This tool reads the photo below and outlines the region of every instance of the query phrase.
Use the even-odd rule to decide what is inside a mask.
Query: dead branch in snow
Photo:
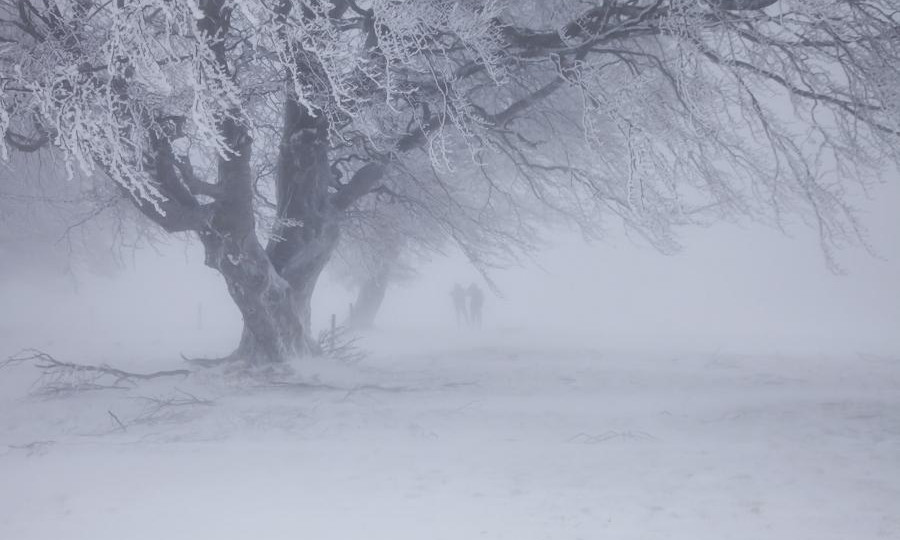
[[[181,413],[175,411],[197,406],[213,406],[215,401],[202,398],[188,392],[176,388],[174,393],[170,395],[161,397],[137,397],[136,399],[146,402],[147,406],[144,411],[130,421],[131,424],[151,424]]]
[[[187,376],[192,372],[186,369],[168,370],[145,373],[128,372],[105,364],[96,365],[80,364],[58,360],[48,353],[35,349],[26,349],[0,363],[0,369],[30,363],[40,371],[41,375],[35,383],[35,393],[46,395],[54,395],[95,390],[120,389],[128,389],[136,386],[138,381],[145,381],[164,377]]]
[[[106,436],[114,433],[127,432],[133,427],[145,425],[153,425],[166,422],[173,423],[188,419],[187,415],[193,407],[204,406],[211,406],[215,404],[213,400],[202,398],[175,387],[175,391],[167,395],[155,396],[138,396],[131,398],[147,404],[144,408],[135,414],[131,415],[117,414],[110,409],[107,413],[111,420],[112,429],[82,434],[86,436]]]

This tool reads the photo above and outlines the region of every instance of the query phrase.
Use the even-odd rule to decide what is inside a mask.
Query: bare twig
[[[366,352],[358,346],[359,337],[354,335],[346,326],[336,326],[333,330],[329,329],[320,333],[318,340],[318,347],[324,357],[339,360],[348,363],[356,363],[362,360],[366,357]]]
[[[107,410],[108,414],[112,418],[122,431],[127,431],[126,427],[118,417],[118,416],[114,414],[111,410]]]
[[[152,424],[164,419],[172,416],[173,410],[198,406],[210,406],[214,405],[214,401],[200,397],[180,389],[176,388],[175,393],[167,396],[159,397],[146,397],[144,396],[135,398],[146,402],[147,406],[141,414],[132,419],[131,424]],[[173,413],[177,415],[181,413]]]

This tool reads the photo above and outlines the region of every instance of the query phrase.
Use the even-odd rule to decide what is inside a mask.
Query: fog
[[[890,538],[898,529],[896,387],[900,298],[898,221],[888,196],[874,198],[869,211],[872,243],[884,258],[852,250],[840,254],[847,274],[829,272],[811,232],[798,228],[792,238],[761,226],[721,226],[685,234],[683,252],[669,257],[613,231],[605,242],[589,245],[573,234],[562,234],[524,266],[489,273],[502,296],[488,293],[483,329],[457,328],[448,291],[456,283],[481,282],[482,276],[459,254],[433,258],[413,281],[390,289],[374,329],[363,336],[367,358],[356,364],[309,358],[297,363],[298,390],[270,388],[213,372],[167,382],[143,382],[128,390],[50,395],[39,393],[46,383],[29,366],[0,370],[0,537],[20,540],[146,538],[294,538],[298,530],[316,539],[377,538],[583,538],[598,531],[617,537],[690,539],[710,537],[832,540]],[[7,279],[1,288],[0,355],[34,346],[62,360],[148,371],[184,367],[181,356],[216,356],[231,351],[241,330],[240,316],[196,244],[185,239],[130,252],[115,276],[67,275],[31,268]],[[331,313],[344,314],[355,295],[326,274],[313,300],[316,331],[327,328]]]
[[[895,0],[824,2],[805,0],[116,0],[0,0],[0,540],[506,540],[900,540],[900,17]]]
[[[894,354],[900,351],[900,218],[894,204],[900,197],[895,177],[887,184],[878,187],[861,209],[872,253],[856,246],[837,253],[843,274],[828,268],[814,231],[799,223],[784,231],[754,223],[728,224],[684,232],[681,252],[667,256],[621,230],[611,229],[603,240],[587,242],[575,233],[559,232],[520,266],[488,270],[487,275],[495,285],[486,302],[484,335],[495,334],[511,339],[563,341],[611,349],[654,351],[827,354],[856,352]],[[0,286],[4,307],[0,318],[5,354],[27,347],[82,345],[111,358],[123,346],[131,355],[162,356],[160,350],[145,350],[149,342],[171,355],[181,351],[188,356],[226,354],[240,333],[240,315],[229,298],[219,275],[205,267],[199,244],[186,237],[120,252],[118,268],[110,275],[97,275],[85,270],[63,271],[59,264],[16,267]],[[449,293],[454,283],[487,285],[481,273],[457,251],[451,249],[423,264],[414,280],[390,286],[375,327],[410,334],[458,332]],[[313,299],[314,331],[326,330],[334,313],[342,322],[356,293],[325,273]]]

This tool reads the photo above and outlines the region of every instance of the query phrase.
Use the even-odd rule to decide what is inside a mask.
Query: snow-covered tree
[[[456,241],[479,238],[503,251],[498,235],[488,235],[495,213],[521,210],[521,231],[533,230],[533,203],[592,232],[613,215],[664,249],[674,246],[675,226],[732,216],[805,216],[818,228],[826,251],[862,233],[843,191],[847,180],[860,179],[894,151],[899,126],[900,36],[893,0],[819,2],[808,0],[534,0],[505,3],[493,0],[0,0],[0,131],[8,148],[28,152],[50,145],[66,156],[68,167],[102,172],[128,193],[142,213],[168,231],[195,231],[205,248],[207,264],[222,274],[246,324],[235,358],[274,363],[309,351],[309,299],[317,279],[336,246],[344,219],[367,198],[390,193],[440,222],[457,223],[459,211],[478,210]],[[272,203],[269,220],[257,217],[260,197]]]

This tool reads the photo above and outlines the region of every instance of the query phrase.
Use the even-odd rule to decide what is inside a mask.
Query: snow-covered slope
[[[278,387],[217,372],[145,383],[137,388],[52,397],[26,396],[34,371],[22,366],[0,372],[0,539],[109,539],[311,539],[711,539],[858,540],[900,537],[900,359],[886,357],[788,358],[723,355],[642,355],[506,339],[394,335],[370,340],[371,356],[355,366],[322,361],[304,362]]]

